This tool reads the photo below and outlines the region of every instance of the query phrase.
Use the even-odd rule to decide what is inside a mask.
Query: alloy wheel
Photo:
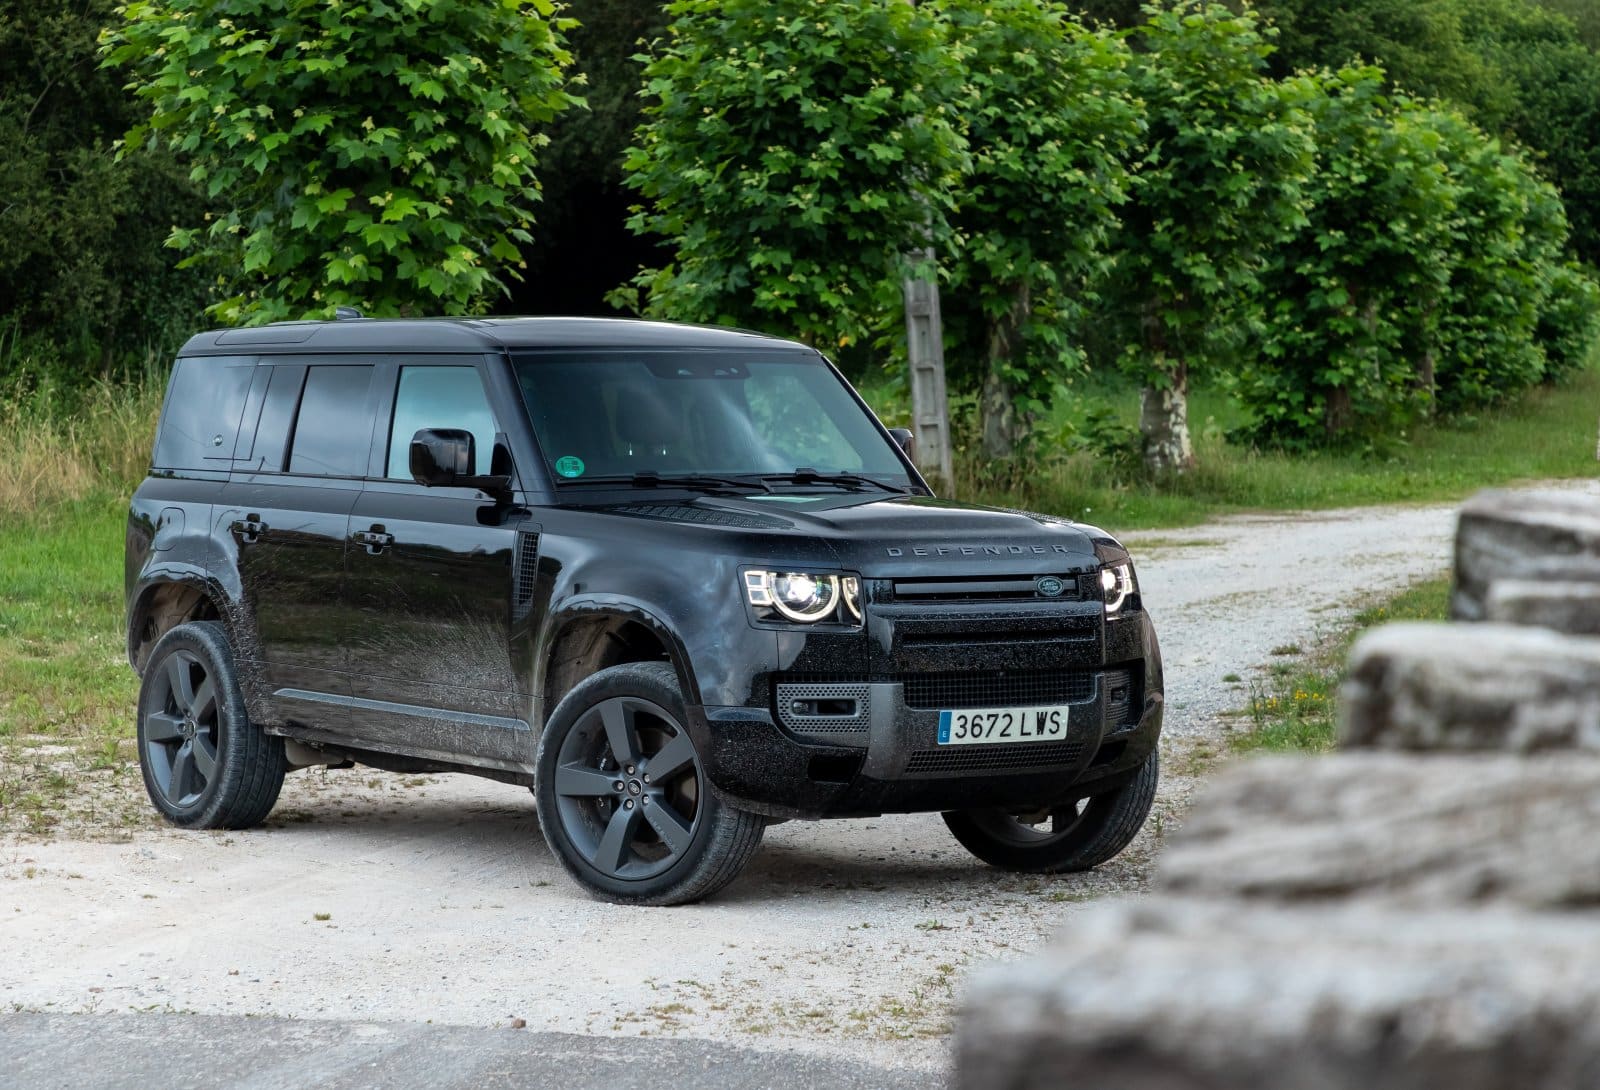
[[[704,793],[700,761],[685,729],[670,713],[651,701],[627,696],[604,699],[587,710],[570,728],[560,747],[553,785],[558,815],[569,839],[587,862],[610,879],[645,880],[662,873],[679,861],[690,848],[701,818]]]
[[[177,808],[195,804],[216,775],[221,731],[216,686],[205,664],[194,653],[179,649],[168,656],[163,665],[155,708],[144,717],[144,754],[156,786],[167,802]]]

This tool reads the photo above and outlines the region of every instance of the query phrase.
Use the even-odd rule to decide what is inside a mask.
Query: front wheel
[[[762,817],[724,805],[711,792],[697,751],[686,729],[684,703],[675,673],[669,663],[630,663],[601,671],[578,684],[553,711],[540,740],[534,792],[540,822],[550,848],[571,876],[594,895],[620,904],[677,905],[708,897],[733,880],[758,848],[765,823]]]
[[[1132,780],[1119,789],[1043,813],[1018,815],[1003,808],[945,812],[943,818],[956,839],[978,859],[1001,869],[1031,873],[1061,873],[1088,870],[1115,857],[1133,841],[1152,808],[1159,779],[1159,759],[1153,750]]]

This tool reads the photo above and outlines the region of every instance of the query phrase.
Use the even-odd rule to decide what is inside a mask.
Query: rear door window
[[[190,357],[177,360],[158,432],[152,460],[153,468],[167,470],[227,469],[231,464],[254,369],[255,357]]]
[[[294,474],[348,477],[365,477],[371,431],[367,397],[373,366],[320,365],[308,367],[290,446],[289,472]]]

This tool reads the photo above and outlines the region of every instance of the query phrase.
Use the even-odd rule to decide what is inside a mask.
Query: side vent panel
[[[515,608],[525,609],[532,601],[535,586],[539,537],[537,533],[518,532],[518,538],[513,590]]]

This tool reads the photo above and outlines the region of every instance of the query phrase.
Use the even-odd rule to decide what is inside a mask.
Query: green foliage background
[[[178,270],[162,243],[176,218],[203,205],[172,155],[159,152],[117,160],[112,146],[139,116],[139,106],[122,90],[117,74],[100,69],[96,37],[113,16],[113,0],[0,0],[0,376],[10,360],[71,358],[80,381],[119,369],[132,357],[167,347],[174,338],[191,332],[204,291],[197,277]]]
[[[662,317],[752,325],[817,342],[854,373],[900,358],[899,282],[909,251],[932,243],[943,288],[950,374],[964,433],[991,459],[1028,447],[1030,460],[1088,448],[1116,463],[1131,452],[1127,423],[1109,416],[1066,426],[1054,409],[1085,376],[1169,391],[1196,379],[1241,410],[1229,434],[1255,446],[1385,448],[1429,416],[1470,413],[1579,366],[1595,337],[1600,222],[1600,10],[1587,0],[1260,0],[1256,6],[1126,0],[954,0],[839,2],[548,0],[149,0],[0,0],[0,380],[26,373],[69,385],[163,356],[204,318],[238,322],[323,314],[348,301],[373,314],[641,310]]]
[[[216,216],[174,229],[168,244],[187,255],[183,263],[213,270],[224,297],[208,309],[229,324],[323,315],[346,303],[379,317],[430,311],[457,314],[479,311],[521,260],[519,246],[531,242],[537,156],[549,139],[539,128],[577,100],[565,88],[563,71],[571,61],[561,34],[569,27],[548,0],[432,0],[428,3],[346,0],[133,0],[103,36],[108,62],[131,67],[134,91],[151,109],[150,119],[129,129],[127,148],[168,147],[193,164],[189,178],[224,207]]]
[[[966,147],[953,122],[962,79],[959,54],[945,49],[940,26],[924,9],[896,0],[819,4],[811,0],[678,0],[666,8],[673,21],[645,68],[645,119],[624,165],[628,183],[646,199],[630,222],[636,231],[663,236],[674,246],[673,262],[635,277],[636,306],[655,316],[777,329],[831,346],[871,336],[898,292],[897,274],[905,253],[921,245],[947,245],[954,181],[966,164]]]

